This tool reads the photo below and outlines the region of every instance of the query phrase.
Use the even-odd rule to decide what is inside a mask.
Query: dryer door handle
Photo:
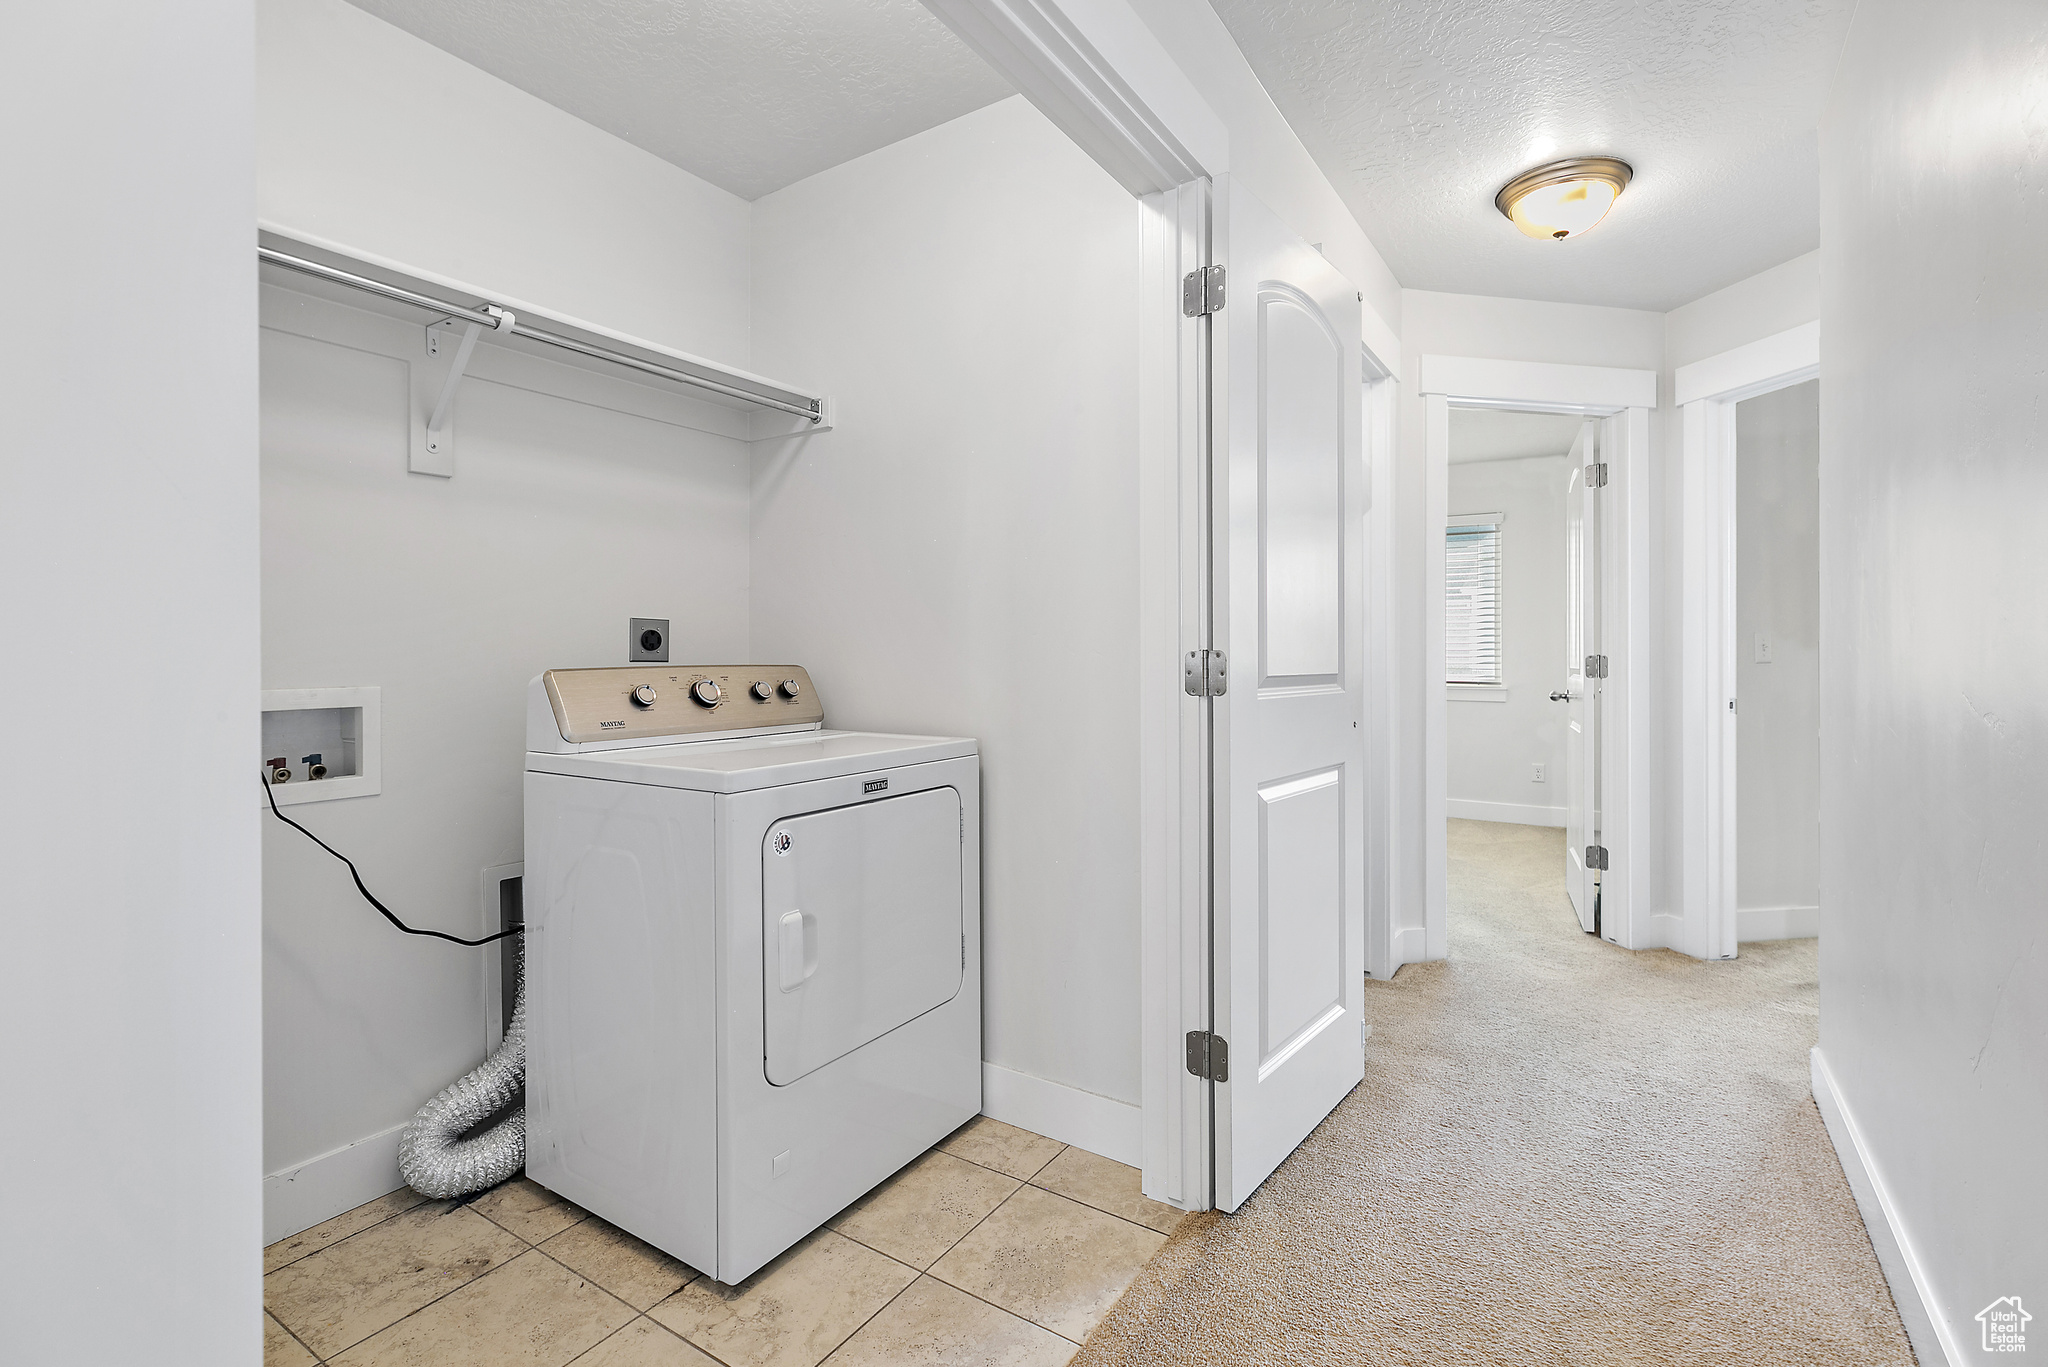
[[[817,964],[816,916],[799,911],[790,911],[782,916],[778,923],[778,937],[780,990],[785,993],[794,991],[816,972]]]

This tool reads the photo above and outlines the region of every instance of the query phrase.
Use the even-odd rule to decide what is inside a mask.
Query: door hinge
[[[1586,484],[1590,488],[1602,488],[1608,483],[1608,465],[1604,462],[1596,462],[1585,467]]]
[[[1608,656],[1603,655],[1587,655],[1585,659],[1585,678],[1605,678],[1609,676]]]
[[[1587,846],[1585,854],[1585,864],[1588,869],[1608,870],[1609,866],[1609,856],[1606,847],[1597,844]]]
[[[1223,652],[1212,650],[1188,651],[1184,661],[1184,690],[1190,697],[1218,697],[1227,694],[1227,658]]]
[[[1186,1038],[1188,1072],[1196,1077],[1218,1082],[1228,1082],[1228,1045],[1224,1038],[1205,1031],[1189,1031]]]
[[[1222,311],[1225,303],[1225,268],[1217,265],[1188,272],[1183,281],[1183,312],[1186,317],[1197,317]]]

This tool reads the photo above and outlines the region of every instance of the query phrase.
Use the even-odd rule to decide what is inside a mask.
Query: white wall
[[[755,203],[756,365],[811,377],[841,403],[838,430],[761,449],[754,480],[754,643],[757,654],[806,660],[834,725],[977,736],[983,748],[985,1055],[994,1064],[1128,1103],[1139,1101],[1136,450],[1137,208],[1130,196],[1019,96],[767,195]]]
[[[2048,1189],[2039,1160],[2048,1123],[2048,939],[2042,935],[2048,884],[2048,789],[2040,769],[2048,741],[2048,612],[2043,611],[2040,521],[2047,506],[2048,264],[2048,139],[2042,136],[2042,72],[2048,68],[2048,10],[2020,0],[1934,8],[1907,0],[1862,0],[1834,78],[1822,132],[1821,616],[1823,713],[1821,1050],[1950,1341],[1978,1362],[1976,1313],[1998,1296],[2026,1295],[2039,1336],[2048,1277]],[[1916,1298],[1902,1258],[1886,1267],[1902,1305]],[[1837,1148],[1854,1152],[1846,1126],[1836,1127]]]
[[[1566,590],[1565,559],[1565,486],[1572,465],[1568,455],[1453,463],[1448,471],[1450,513],[1501,512],[1503,671],[1506,701],[1461,700],[1455,690],[1449,693],[1447,741],[1447,791],[1451,816],[1563,826],[1564,820],[1565,707],[1549,700],[1550,691],[1564,687]],[[1533,781],[1533,765],[1545,765],[1544,782]]]
[[[1737,404],[1737,492],[1737,878],[1738,935],[1746,940],[1816,933],[1819,898],[1820,735],[1819,576],[1819,381],[1810,381]],[[1759,664],[1755,647],[1759,635],[1768,639],[1772,659]]]
[[[1648,311],[1413,290],[1402,291],[1403,357],[1419,359],[1425,353],[1625,368],[1656,369],[1662,361],[1664,316]]]
[[[1671,311],[1665,317],[1665,368],[1674,369],[1810,322],[1820,317],[1820,252],[1814,251],[1784,262]]]
[[[748,446],[688,428],[693,405],[646,388],[482,346],[457,399],[458,476],[446,480],[407,472],[408,363],[423,347],[419,325],[266,286],[262,343],[263,555],[263,682],[266,689],[369,684],[381,688],[383,781],[380,795],[289,808],[292,815],[358,861],[371,888],[411,923],[470,937],[499,927],[484,920],[479,872],[522,859],[521,788],[526,683],[546,667],[626,664],[629,617],[669,617],[674,659],[748,659]],[[398,934],[358,897],[342,865],[264,815],[264,974],[266,1235],[274,1239],[397,1186],[396,1130],[424,1100],[484,1056],[483,950]]]
[[[13,271],[0,353],[0,694],[16,723],[0,773],[0,866],[5,868],[6,944],[0,956],[1,1163],[14,1180],[0,1252],[0,1358],[12,1363],[256,1364],[260,1359],[258,1216],[259,1054],[257,845],[249,767],[257,676],[254,236],[250,200],[252,69],[247,5],[206,0],[175,6],[117,3],[12,9],[0,53],[0,106],[8,130],[8,209],[0,235]]]
[[[258,214],[264,223],[467,283],[511,303],[523,301],[734,366],[748,362],[747,202],[588,124],[341,0],[258,0]]]
[[[266,288],[264,348],[264,687],[375,684],[384,690],[383,794],[296,809],[296,814],[359,861],[373,889],[418,922],[473,935],[482,925],[479,870],[519,859],[524,683],[544,667],[624,663],[627,617],[672,618],[676,658],[747,658],[749,461],[745,444],[689,428],[702,405],[482,345],[456,404],[457,478],[406,473],[407,364],[424,358],[419,326]],[[746,363],[750,323],[748,205],[338,0],[261,0],[258,16],[258,205],[269,221],[724,361]],[[277,1238],[396,1186],[396,1129],[420,1103],[483,1055],[483,951],[398,935],[354,895],[343,868],[265,816],[265,1235]]]

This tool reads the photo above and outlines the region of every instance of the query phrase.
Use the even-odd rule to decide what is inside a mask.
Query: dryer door
[[[763,981],[766,1077],[773,1085],[787,1085],[949,1000],[960,990],[964,968],[961,806],[956,790],[942,788],[776,821],[768,830],[763,845]]]

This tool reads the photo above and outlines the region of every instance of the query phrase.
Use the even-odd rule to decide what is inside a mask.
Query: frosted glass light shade
[[[1540,166],[1514,179],[1496,195],[1496,205],[1521,232],[1533,238],[1557,240],[1578,236],[1600,222],[1633,176],[1627,163],[1611,158],[1577,158]]]

